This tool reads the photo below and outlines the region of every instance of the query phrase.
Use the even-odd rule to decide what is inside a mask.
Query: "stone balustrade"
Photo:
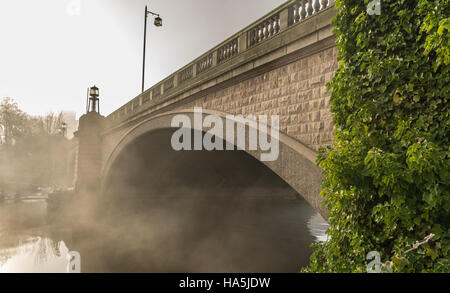
[[[152,88],[152,97],[155,98],[161,95],[161,84],[158,85]]]
[[[178,74],[179,79],[179,84],[181,84],[190,79],[193,77],[194,77],[193,66],[194,65],[190,65],[190,66],[183,70]]]
[[[329,5],[329,0],[296,0],[289,8],[289,18],[288,22],[290,26],[301,21],[325,8]]]
[[[204,58],[197,62],[197,74],[199,74],[207,70],[213,66],[213,53],[210,53],[210,54],[204,57]]]
[[[217,50],[217,57],[218,55],[217,63],[219,64],[225,61],[238,54],[238,38],[234,38],[234,39],[222,46]]]
[[[280,17],[279,13],[262,22],[247,32],[248,47],[251,47],[257,44],[262,42],[280,32]]]
[[[118,125],[132,117],[159,105],[175,97],[181,93],[188,90],[195,85],[194,81],[203,77],[217,77],[219,71],[218,67],[225,66],[234,59],[239,60],[240,56],[245,54],[252,50],[257,50],[257,48],[283,32],[298,25],[302,25],[303,20],[307,26],[308,24],[306,20],[316,14],[334,6],[334,0],[292,0],[287,2],[209,51],[138,96],[112,113],[107,117],[110,127]],[[205,82],[206,78],[201,81]]]
[[[167,91],[173,88],[174,86],[174,81],[175,77],[173,76],[172,76],[164,82],[164,91]]]

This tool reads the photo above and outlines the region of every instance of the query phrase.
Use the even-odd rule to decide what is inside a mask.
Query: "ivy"
[[[327,242],[315,245],[308,272],[366,272],[368,262],[365,256],[371,251],[380,252],[382,263],[390,263],[393,272],[450,272],[449,254],[450,246],[450,117],[449,113],[450,61],[450,0],[381,0],[381,15],[367,15],[368,0],[337,0],[336,5],[339,11],[333,22],[337,38],[339,68],[329,86],[333,91],[331,99],[331,110],[334,116],[335,134],[333,146],[320,150],[317,162],[324,172],[322,196],[328,209],[329,229]],[[434,237],[407,255],[403,253],[430,234]]]

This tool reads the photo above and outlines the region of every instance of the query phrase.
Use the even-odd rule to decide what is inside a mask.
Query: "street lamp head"
[[[162,18],[158,16],[157,16],[154,21],[154,25],[157,27],[161,27],[163,25],[162,20]]]
[[[90,96],[95,98],[99,97],[99,88],[94,85],[94,86],[90,88]]]
[[[66,123],[64,122],[63,122],[58,130],[58,131],[64,138],[66,135],[67,128],[68,128]]]

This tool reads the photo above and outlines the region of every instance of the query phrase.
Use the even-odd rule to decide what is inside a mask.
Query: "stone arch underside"
[[[280,132],[279,137],[279,156],[277,160],[272,162],[268,161],[262,163],[265,165],[288,184],[299,194],[317,211],[325,218],[326,216],[326,209],[322,206],[323,200],[320,196],[322,175],[320,168],[315,163],[317,153],[298,141]],[[172,118],[179,114],[183,114],[189,116],[193,122],[194,113],[193,109],[186,109],[177,111],[167,112],[150,118],[137,124],[125,133],[118,141],[106,157],[102,172],[101,193],[103,197],[108,178],[114,163],[123,151],[137,139],[151,132],[163,129],[170,129]],[[226,113],[215,111],[203,110],[203,115],[208,115],[213,114],[220,117],[225,125],[225,121]],[[260,160],[261,151],[245,151],[256,159]],[[249,132],[247,126],[245,134],[248,136]],[[235,143],[227,141],[227,143]]]

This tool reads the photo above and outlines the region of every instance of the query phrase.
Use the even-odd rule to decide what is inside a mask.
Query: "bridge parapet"
[[[289,54],[301,48],[332,36],[331,18],[335,15],[334,0],[292,0],[287,2],[234,35],[171,75],[147,90],[109,115],[107,119],[110,129],[119,126],[141,116],[154,112],[161,108],[230,79],[276,59]]]

